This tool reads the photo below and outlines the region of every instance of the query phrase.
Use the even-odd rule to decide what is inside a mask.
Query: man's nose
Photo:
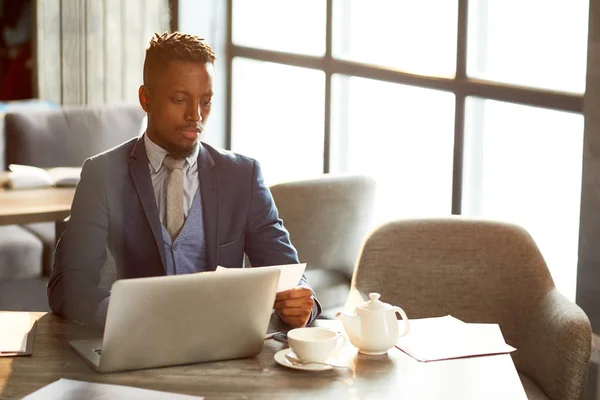
[[[196,121],[202,121],[201,109],[199,104],[197,103],[196,102],[197,106],[191,105],[187,110],[187,120]]]

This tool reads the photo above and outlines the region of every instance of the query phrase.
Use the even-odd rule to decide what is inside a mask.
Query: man
[[[48,285],[49,304],[53,312],[96,328],[104,327],[110,292],[98,287],[101,269],[106,259],[106,246],[114,256],[119,278],[129,278],[188,273],[215,270],[217,265],[228,267],[242,267],[245,252],[253,266],[261,266],[298,263],[298,257],[280,220],[270,192],[264,184],[259,164],[253,159],[215,148],[198,141],[211,110],[215,56],[211,48],[197,36],[177,33],[154,36],[146,53],[143,82],[139,90],[139,101],[147,116],[148,122],[145,134],[85,161],[75,195],[68,224],[56,248],[53,272]],[[277,315],[291,327],[302,326],[317,317],[321,309],[304,276],[298,287],[278,294],[274,306]]]

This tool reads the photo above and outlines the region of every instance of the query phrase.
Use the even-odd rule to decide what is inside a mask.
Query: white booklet
[[[509,353],[517,349],[506,344],[498,324],[466,323],[449,315],[443,317],[416,319],[410,319],[410,332],[405,336],[399,338],[396,343],[397,347],[417,360],[424,362],[473,356]]]
[[[46,169],[27,165],[14,164],[10,164],[6,179],[8,188],[15,189],[35,188],[57,186],[55,187],[68,186],[76,186],[80,179],[81,167],[58,167]]]
[[[298,285],[306,267],[306,263],[300,264],[291,264],[274,266],[262,267],[258,268],[276,268],[280,270],[280,276],[278,285],[277,289],[277,293],[294,288]],[[222,272],[228,270],[240,270],[237,268],[228,268],[218,265],[215,272]]]
[[[34,332],[34,326],[36,321],[36,317],[27,312],[18,312],[9,311],[5,312],[0,312],[0,357],[22,355],[30,355],[32,350],[33,338],[30,334]]]
[[[38,390],[23,398],[23,400],[78,400],[82,399],[91,400],[118,399],[131,400],[201,400],[203,397],[179,394],[118,385],[86,382],[62,378]]]

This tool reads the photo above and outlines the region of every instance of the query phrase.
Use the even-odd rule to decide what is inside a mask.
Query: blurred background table
[[[38,222],[50,222],[54,221],[61,222],[69,215],[72,202],[75,191],[75,188],[45,188],[41,189],[14,190],[4,189],[0,189],[0,225],[23,224]]]

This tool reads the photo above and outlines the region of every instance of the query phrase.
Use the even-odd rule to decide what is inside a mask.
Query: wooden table
[[[425,363],[420,363],[397,349],[393,349],[383,356],[354,355],[351,369],[336,369],[318,372],[307,372],[285,368],[274,361],[274,353],[288,346],[273,340],[266,340],[262,353],[253,358],[120,373],[102,374],[96,372],[68,345],[67,340],[94,337],[98,335],[50,314],[38,313],[41,317],[38,322],[33,357],[0,358],[0,399],[20,398],[60,378],[116,384],[202,396],[208,399],[337,399],[493,399],[512,400],[527,399],[510,355],[498,355]],[[342,329],[338,321],[324,321],[317,324],[337,329]],[[356,349],[349,346],[346,351],[356,353]]]
[[[13,190],[0,189],[0,225],[23,224],[38,222],[60,222],[69,215],[73,198],[75,192],[75,188],[45,188],[41,189]]]

